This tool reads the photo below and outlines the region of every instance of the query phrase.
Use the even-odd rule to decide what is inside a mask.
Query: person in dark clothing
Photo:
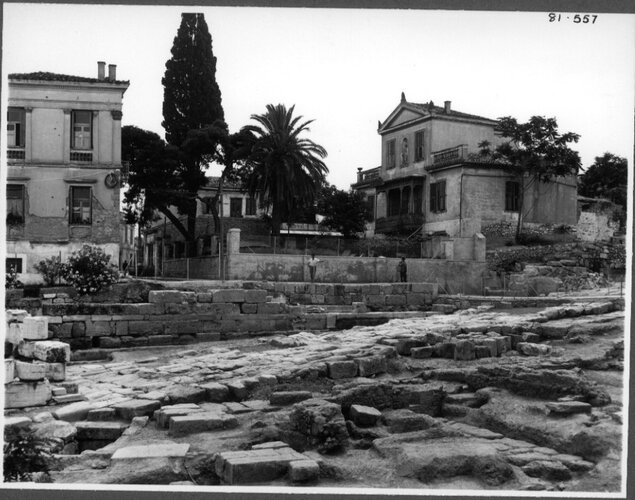
[[[405,261],[405,257],[402,257],[400,262],[398,264],[397,269],[400,277],[400,281],[403,282],[407,282],[407,265]]]

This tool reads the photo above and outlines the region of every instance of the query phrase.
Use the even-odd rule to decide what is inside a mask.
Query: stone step
[[[229,429],[238,427],[238,421],[235,416],[220,413],[204,412],[200,412],[182,416],[173,416],[169,418],[169,423],[168,427],[170,435],[183,435],[201,432]]]
[[[216,460],[216,472],[225,484],[231,485],[268,482],[280,478],[286,474],[291,462],[307,461],[307,457],[287,447],[283,448],[254,449],[246,451],[233,451],[220,453]],[[297,474],[301,475],[298,470]]]
[[[129,424],[121,422],[88,421],[87,421],[82,421],[75,424],[77,431],[77,440],[96,440],[113,441],[119,438],[129,426]]]

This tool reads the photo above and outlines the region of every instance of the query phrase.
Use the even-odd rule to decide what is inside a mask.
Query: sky
[[[573,23],[573,18],[550,22],[548,13],[281,8],[28,4],[4,4],[2,74],[5,91],[7,73],[41,71],[96,77],[98,60],[117,65],[117,78],[131,81],[124,98],[122,125],[138,126],[165,135],[161,126],[163,91],[161,80],[180,21],[181,12],[203,12],[211,34],[226,121],[232,132],[251,122],[250,115],[264,113],[267,104],[295,105],[296,113],[314,121],[307,136],[327,149],[328,181],[345,190],[355,181],[357,168],[374,168],[381,163],[380,139],[376,128],[398,105],[402,91],[410,102],[452,101],[452,109],[492,118],[511,115],[524,122],[533,114],[557,118],[560,131],[580,133],[580,142],[572,146],[581,154],[583,168],[607,151],[633,160],[635,15],[599,14],[593,23]]]

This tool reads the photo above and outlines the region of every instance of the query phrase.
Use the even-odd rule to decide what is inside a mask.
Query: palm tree
[[[266,106],[266,114],[250,116],[259,125],[248,125],[242,129],[252,134],[251,152],[248,164],[251,170],[246,181],[247,189],[252,196],[259,195],[261,207],[271,208],[272,235],[279,235],[281,222],[289,220],[300,202],[304,204],[314,202],[320,186],[324,183],[328,169],[322,160],[328,155],[323,147],[306,138],[298,137],[304,132],[309,130],[308,126],[313,120],[302,122],[303,116],[293,117],[294,106],[287,110],[286,106],[280,104],[276,106],[270,104]]]

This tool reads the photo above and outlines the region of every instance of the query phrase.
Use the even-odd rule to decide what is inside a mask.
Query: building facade
[[[423,104],[408,102],[402,93],[401,102],[384,122],[377,124],[382,143],[382,161],[379,167],[366,170],[358,169],[358,178],[352,189],[366,193],[367,198],[374,203],[375,226],[368,228],[375,233],[408,235],[420,232],[426,234],[444,233],[453,237],[469,237],[481,231],[483,227],[502,221],[518,221],[521,180],[513,175],[502,165],[482,160],[479,154],[479,144],[486,140],[493,149],[504,140],[495,133],[496,120],[452,110],[450,101],[445,101],[443,107],[436,106],[431,102]],[[546,183],[538,183],[525,189],[523,213],[524,222],[540,224],[576,224],[576,184],[575,175]]]
[[[120,190],[122,101],[129,82],[116,80],[116,65],[109,65],[107,75],[105,62],[98,62],[97,78],[90,78],[41,72],[9,75],[9,91],[7,117],[7,213],[6,265],[19,271],[21,281],[26,283],[41,280],[32,266],[47,257],[60,256],[64,262],[69,254],[87,244],[101,247],[117,265],[119,258],[120,224]]]

